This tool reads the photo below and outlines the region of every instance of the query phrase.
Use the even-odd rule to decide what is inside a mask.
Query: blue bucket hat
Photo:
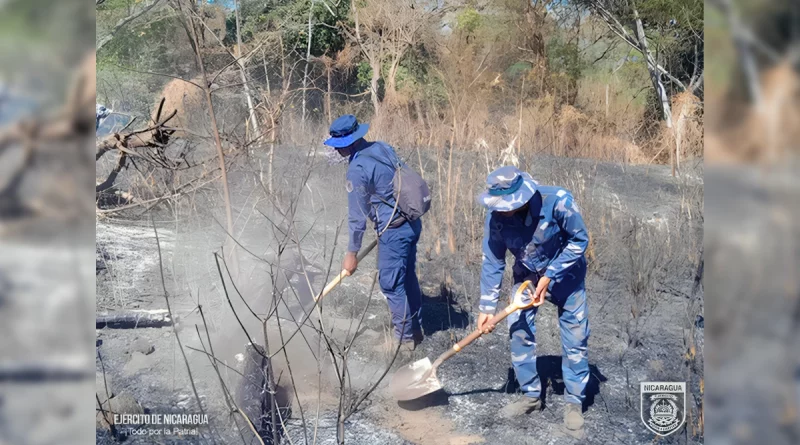
[[[338,117],[331,125],[329,131],[330,137],[323,144],[337,149],[347,147],[367,134],[369,128],[369,124],[359,124],[354,115],[349,114]]]
[[[478,202],[491,211],[500,211],[502,212],[516,210],[524,205],[534,196],[538,185],[528,173],[522,172],[514,166],[505,166],[497,169],[489,174],[486,181],[487,185],[487,190],[478,196]]]

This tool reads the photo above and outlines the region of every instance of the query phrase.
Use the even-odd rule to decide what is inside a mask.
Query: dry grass
[[[792,150],[797,151],[800,124],[800,103],[797,99],[800,94],[800,76],[788,59],[760,73],[761,104],[745,103],[730,96],[710,96],[708,99],[714,119],[709,122],[709,134],[706,150],[709,161],[717,163],[746,163],[761,162],[773,164],[782,159]]]
[[[483,158],[488,148],[489,157],[512,145],[515,154],[522,157],[540,154],[611,161],[627,164],[668,163],[676,145],[676,129],[661,128],[654,137],[637,142],[634,135],[636,130],[631,122],[638,123],[636,117],[621,115],[611,118],[617,122],[611,122],[602,115],[590,114],[574,106],[566,105],[558,107],[553,96],[547,95],[524,104],[517,113],[507,113],[499,119],[486,103],[476,103],[463,119],[456,119],[455,131],[451,118],[429,119],[430,115],[413,117],[409,107],[399,107],[394,114],[373,119],[370,135],[375,138],[386,140],[399,147],[448,147],[454,141],[456,150],[463,152],[474,152]],[[697,98],[687,94],[675,98],[676,117],[681,116],[681,158],[702,157],[703,137],[701,111]]]
[[[678,167],[686,158],[702,158],[704,153],[703,113],[701,99],[689,92],[685,92],[673,96],[671,100],[673,116],[673,128],[668,128],[662,123],[658,126],[654,137],[645,144],[647,154],[651,152],[649,163],[655,162],[669,165],[675,157],[676,152],[680,153],[678,160]]]

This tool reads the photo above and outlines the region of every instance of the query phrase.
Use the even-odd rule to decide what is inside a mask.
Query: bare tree
[[[683,83],[669,74],[657,61],[655,57],[650,51],[647,38],[644,32],[644,27],[634,2],[630,4],[631,13],[633,17],[632,31],[631,32],[613,12],[617,0],[591,0],[587,3],[603,20],[615,35],[629,45],[642,53],[645,58],[652,84],[658,98],[662,114],[668,128],[672,128],[672,121],[670,104],[663,81],[662,76],[666,75],[678,85],[685,89]]]
[[[311,59],[311,48],[313,32],[312,21],[315,1],[311,0],[309,7],[308,16],[307,48],[306,49],[303,83],[302,96],[302,121],[305,126],[307,116],[307,100],[308,74],[309,66]]]
[[[415,2],[398,2],[390,0],[374,0],[366,3],[359,7],[354,1],[352,5],[354,24],[352,28],[341,22],[339,26],[343,33],[358,46],[371,68],[370,93],[375,115],[380,115],[382,101],[378,95],[379,81],[382,77],[386,84],[385,91],[390,104],[396,91],[396,78],[400,63],[417,42],[421,31],[432,18],[438,16],[443,10],[436,9],[428,10],[422,5],[415,5]],[[381,68],[384,63],[388,63],[388,69],[384,76]]]
[[[665,84],[665,78],[680,90],[693,92],[702,85],[703,73],[696,62],[695,71],[687,85],[666,69],[659,62],[657,56],[653,54],[635,0],[586,0],[585,2],[606,24],[611,32],[624,42],[641,53],[645,59],[653,88],[659,103],[660,110],[667,128],[673,129],[673,119],[670,101]],[[680,158],[680,140],[683,135],[676,133],[675,155],[673,159],[673,177]],[[628,27],[623,23],[627,20],[629,22]],[[678,130],[684,128],[680,124]],[[621,17],[623,13],[626,18]],[[694,53],[698,54],[696,48]]]
[[[724,14],[729,25],[738,56],[737,59],[744,77],[749,98],[757,110],[762,111],[763,104],[757,56],[765,56],[773,62],[777,62],[780,56],[776,50],[760,40],[755,34],[743,21],[739,10],[734,3],[729,0],[713,0],[708,2]]]
[[[269,126],[269,150],[266,182],[269,193],[273,193],[273,165],[275,148],[280,139],[280,121],[287,104],[295,92],[291,86],[291,79],[299,62],[290,63],[290,56],[284,47],[282,32],[279,30],[274,33],[277,37],[275,44],[279,51],[280,76],[281,84],[280,89],[271,88],[266,52],[262,50],[262,59],[265,76],[266,88],[261,91],[262,102],[255,108]],[[289,53],[295,53],[294,49]]]
[[[0,215],[8,211],[31,210],[23,203],[24,197],[21,193],[24,180],[34,165],[37,154],[56,151],[61,152],[65,145],[74,145],[78,150],[74,157],[80,165],[90,168],[91,164],[89,156],[83,149],[95,124],[92,102],[95,102],[96,79],[94,73],[96,62],[95,53],[91,52],[83,57],[69,86],[64,104],[52,110],[45,111],[33,117],[22,119],[0,129],[0,154],[3,154],[12,147],[19,147],[22,151],[21,163],[6,170],[7,179],[0,188]]]
[[[260,136],[260,132],[254,109],[254,105],[248,82],[246,67],[247,58],[242,58],[242,47],[240,17],[238,0],[235,4],[236,34],[237,43],[235,56],[238,64],[245,97],[248,106],[249,114],[248,120],[253,127],[256,137]]]

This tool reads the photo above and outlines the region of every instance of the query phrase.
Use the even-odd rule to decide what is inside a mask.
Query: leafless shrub
[[[664,272],[664,267],[666,259],[666,251],[657,228],[650,226],[636,218],[632,218],[621,240],[628,268],[624,274],[629,295],[630,318],[625,326],[627,337],[628,347],[637,347],[641,345],[644,324],[658,302],[657,297],[657,286]]]

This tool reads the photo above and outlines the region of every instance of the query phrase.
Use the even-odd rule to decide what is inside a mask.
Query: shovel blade
[[[389,386],[390,392],[395,399],[399,401],[405,401],[412,400],[437,391],[442,387],[432,367],[431,361],[427,357],[398,369],[393,376]]]

